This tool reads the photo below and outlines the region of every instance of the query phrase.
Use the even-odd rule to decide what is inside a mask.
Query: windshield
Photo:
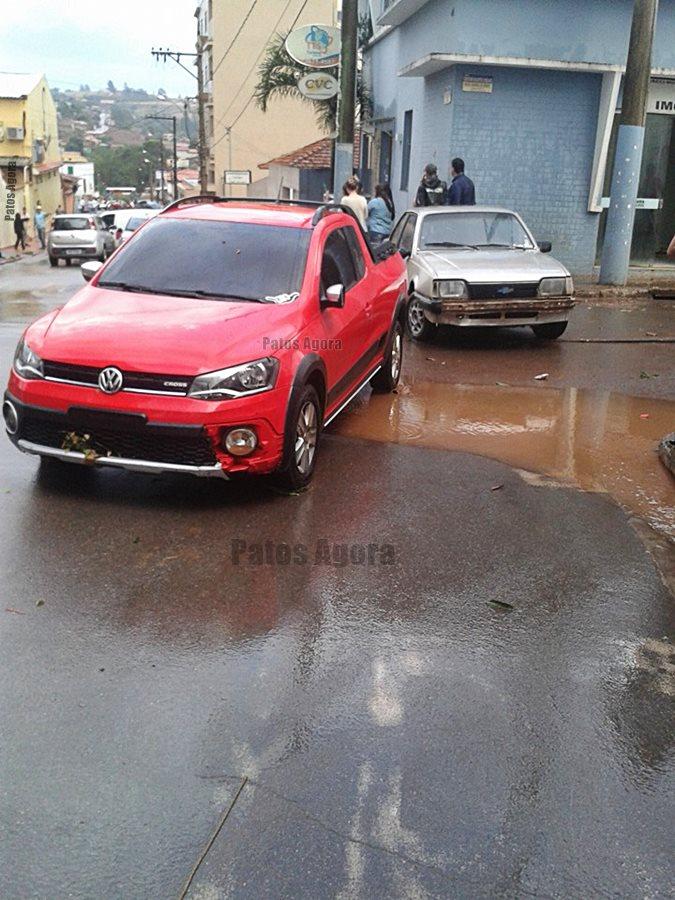
[[[130,218],[124,227],[128,231],[134,231],[150,217],[133,217],[135,218]]]
[[[85,230],[91,227],[92,220],[86,217],[60,218],[58,217],[54,219],[53,230],[65,230],[69,231],[80,230]]]
[[[441,247],[463,247],[467,246],[481,249],[493,247],[524,248],[530,249],[534,246],[518,219],[512,213],[498,212],[463,212],[460,213],[435,214],[424,217],[419,244],[420,249],[431,249]]]
[[[205,296],[221,299],[257,300],[296,294],[300,289],[311,231],[304,229],[232,222],[154,218],[110,262],[98,283],[99,287],[109,287],[180,296]]]

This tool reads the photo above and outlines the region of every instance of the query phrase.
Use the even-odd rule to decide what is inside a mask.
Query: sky
[[[164,88],[170,96],[196,95],[196,80],[169,59],[166,63],[154,61],[150,51],[161,47],[194,52],[197,22],[193,15],[198,0],[109,0],[99,3],[88,0],[22,0],[9,4],[0,20],[0,71],[46,74],[49,85],[63,90],[76,89],[82,84],[89,84],[92,89],[105,88],[110,78],[119,90],[125,84],[152,92]],[[191,60],[186,60],[187,67],[191,69]]]

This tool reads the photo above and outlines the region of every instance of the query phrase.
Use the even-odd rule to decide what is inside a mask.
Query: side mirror
[[[539,250],[543,253],[549,253],[552,249],[552,245],[550,241],[538,241],[537,243]]]
[[[411,255],[411,251],[406,248],[398,248],[399,252],[403,259],[408,259]]]
[[[102,267],[103,263],[99,261],[87,261],[81,265],[81,272],[84,279],[87,282],[91,281],[94,276],[98,271]]]
[[[385,240],[380,243],[374,248],[373,253],[376,262],[380,262],[387,259],[396,253],[398,249],[395,244],[388,240]]]
[[[327,288],[325,298],[322,298],[321,303],[321,308],[332,307],[340,308],[344,307],[345,295],[344,286],[341,284],[335,284]]]

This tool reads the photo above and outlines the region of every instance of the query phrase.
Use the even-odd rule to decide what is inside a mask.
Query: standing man
[[[448,205],[475,205],[475,189],[474,184],[470,178],[464,174],[465,162],[460,158],[453,158],[451,165],[452,182],[449,189],[448,200]]]
[[[45,223],[46,225],[45,215],[40,204],[38,204],[34,214],[34,224],[38,238],[39,238],[42,249],[45,249]]]
[[[441,205],[446,205],[447,187],[446,182],[439,180],[437,172],[437,165],[430,163],[425,166],[424,173],[417,191],[414,206],[419,207]]]

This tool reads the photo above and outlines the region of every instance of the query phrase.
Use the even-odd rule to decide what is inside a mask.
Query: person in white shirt
[[[353,176],[346,181],[343,189],[344,195],[341,200],[340,204],[348,207],[353,211],[364,229],[366,228],[368,211],[366,198],[358,193],[358,182]]]

